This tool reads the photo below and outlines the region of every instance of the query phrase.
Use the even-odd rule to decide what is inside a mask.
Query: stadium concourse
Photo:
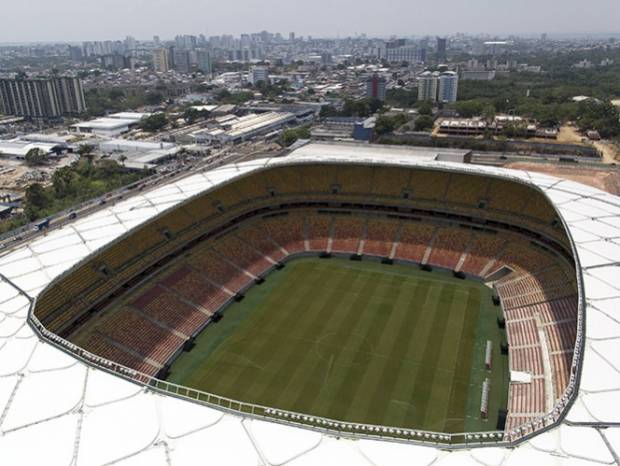
[[[565,464],[614,464],[620,452],[620,282],[620,198],[573,182],[536,174],[438,161],[441,155],[433,150],[340,144],[309,144],[282,158],[255,160],[192,175],[138,195],[34,239],[0,258],[0,448],[2,464],[195,464],[197,458],[219,464]],[[507,186],[478,207],[493,209],[519,195],[518,186],[531,186],[553,204],[560,221],[541,229],[556,244],[564,243],[574,256],[576,285],[573,289],[566,262],[551,262],[545,249],[529,251],[509,236],[501,242],[483,239],[484,232],[472,229],[465,243],[451,226],[421,223],[414,227],[372,217],[358,218],[316,217],[305,215],[302,224],[289,217],[290,234],[283,248],[250,230],[241,230],[238,239],[229,238],[208,247],[237,273],[213,271],[227,283],[209,283],[230,295],[266,268],[280,260],[286,249],[339,251],[407,259],[482,276],[508,264],[514,272],[496,278],[496,287],[504,309],[513,370],[530,372],[535,393],[515,394],[511,401],[506,435],[493,444],[486,436],[475,434],[449,452],[435,434],[393,442],[378,437],[393,437],[394,432],[353,432],[338,423],[304,428],[295,418],[261,417],[230,408],[225,410],[185,400],[186,392],[177,390],[175,398],[140,383],[133,370],[153,374],[187,332],[216,309],[222,298],[215,294],[208,296],[202,314],[188,309],[183,329],[162,335],[160,352],[149,352],[149,360],[114,359],[130,368],[114,375],[110,370],[117,366],[100,357],[86,354],[61,337],[80,312],[76,303],[51,294],[41,317],[45,325],[61,336],[47,332],[31,312],[34,301],[50,282],[81,271],[84,282],[89,280],[89,269],[78,263],[111,244],[122,245],[126,233],[156,217],[156,222],[183,202],[249,173],[319,163],[340,166],[392,167],[410,171],[427,170],[430,186],[453,174],[453,190],[443,189],[442,202],[480,203],[481,196],[466,180],[466,175],[487,177]],[[117,256],[108,253],[97,271],[107,277],[134,252],[125,249]],[[271,252],[239,266],[226,259],[251,244],[243,258],[270,245]],[[355,186],[376,195],[391,187],[378,176],[373,186]],[[160,309],[147,310],[153,295],[136,304],[153,319],[163,318]],[[528,207],[532,218],[546,219],[549,213],[540,202]],[[422,181],[409,193],[394,181],[398,197],[421,196]],[[162,223],[159,232],[170,240],[179,232]],[[349,179],[345,178],[330,194],[346,194]],[[274,197],[287,188],[275,182]],[[484,193],[494,189],[490,180]],[[563,224],[568,236],[558,233]],[[211,207],[226,211],[217,202]],[[55,312],[62,300],[62,313]],[[188,270],[181,268],[176,279]],[[115,334],[120,340],[131,336]],[[79,301],[91,299],[86,293]]]

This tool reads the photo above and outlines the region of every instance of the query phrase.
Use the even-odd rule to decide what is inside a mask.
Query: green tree
[[[39,148],[35,147],[35,148],[30,149],[27,153],[25,157],[25,161],[27,165],[31,166],[35,166],[44,164],[47,160],[47,155],[44,151]]]
[[[55,171],[52,177],[52,182],[54,189],[56,197],[61,198],[67,197],[75,192],[75,186],[73,186],[73,183],[76,177],[76,176],[72,168],[68,166],[63,167]]]
[[[381,100],[374,98],[370,99],[369,98],[368,104],[369,112],[370,114],[374,114],[380,111],[383,107],[383,103]]]
[[[160,130],[165,127],[168,122],[167,116],[163,113],[157,113],[144,119],[140,123],[140,128],[145,131],[152,132],[156,132]]]
[[[577,123],[581,130],[585,131],[590,130],[597,130],[603,138],[610,138],[620,136],[620,115],[617,109],[611,103],[591,101],[587,101],[580,104],[577,111]]]
[[[319,115],[320,118],[325,118],[339,115],[339,112],[331,105],[325,105],[321,107],[321,109]]]
[[[78,150],[78,154],[79,154],[81,159],[83,159],[87,161],[89,166],[93,164],[95,147],[93,145],[87,144],[81,144]]]
[[[401,107],[408,108],[412,107],[416,104],[417,100],[417,91],[402,89],[388,89],[386,92],[386,104],[397,107]]]
[[[475,99],[474,100],[460,101],[455,104],[455,108],[459,115],[464,118],[469,118],[481,115],[482,111],[485,106],[485,102],[483,100]]]
[[[343,108],[342,112],[342,116],[352,116],[365,117],[369,116],[371,112],[368,99],[355,100],[351,99],[346,99]]]
[[[151,105],[159,105],[164,99],[164,95],[160,92],[147,92],[145,96],[145,100],[146,104]]]
[[[396,127],[394,120],[388,116],[382,115],[377,118],[375,126],[375,133],[379,136],[387,134],[393,132]]]
[[[416,119],[415,124],[415,130],[418,131],[427,131],[431,129],[432,129],[434,122],[432,117],[428,115],[421,115]]]
[[[417,106],[419,115],[423,115],[432,116],[433,106],[431,102],[427,101],[420,101],[415,105]]]
[[[110,99],[118,101],[118,100],[122,100],[125,96],[124,92],[120,89],[112,89],[109,93],[109,97]]]
[[[295,143],[299,139],[310,139],[310,130],[308,126],[304,126],[298,128],[288,129],[283,131],[280,137],[280,142],[283,147],[288,147]]]
[[[495,120],[496,112],[496,108],[492,105],[486,105],[482,111],[482,116],[485,121],[490,124],[491,123]]]
[[[37,183],[34,183],[27,188],[25,194],[25,199],[26,203],[25,212],[29,220],[35,220],[41,216],[41,212],[49,206],[51,202],[50,197],[41,184]]]
[[[409,121],[409,117],[404,114],[397,114],[393,116],[381,115],[377,118],[375,126],[375,133],[379,136],[391,133]]]

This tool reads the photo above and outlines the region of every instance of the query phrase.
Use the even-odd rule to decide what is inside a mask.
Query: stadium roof
[[[0,463],[5,464],[102,464],[106,463],[160,465],[196,464],[197,460],[217,464],[363,465],[434,464],[444,465],[587,464],[614,464],[620,453],[620,229],[620,198],[587,186],[535,173],[433,161],[417,156],[421,150],[387,147],[310,144],[283,158],[255,160],[190,175],[129,198],[35,238],[0,258]],[[533,437],[512,448],[488,447],[448,451],[428,446],[374,440],[341,438],[319,432],[250,418],[163,395],[83,363],[37,336],[26,321],[31,300],[55,277],[128,230],[187,199],[236,176],[268,166],[320,160],[333,162],[358,161],[440,168],[509,178],[538,186],[556,206],[569,231],[582,270],[586,317],[583,363],[578,396],[560,425]]]

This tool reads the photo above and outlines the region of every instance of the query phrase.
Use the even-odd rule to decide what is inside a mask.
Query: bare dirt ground
[[[558,135],[557,142],[565,144],[583,144],[582,141],[583,136],[578,133],[576,127],[568,125],[565,125],[560,128]]]
[[[566,179],[577,182],[597,188],[615,195],[620,195],[620,173],[614,170],[608,170],[568,166],[559,166],[552,164],[516,162],[506,164],[504,168],[508,168],[542,173],[557,177]]]
[[[582,142],[584,136],[580,134],[575,126],[570,125],[566,125],[561,127],[558,135],[557,142],[562,143],[586,145],[592,145],[603,154],[602,161],[605,163],[614,163],[620,161],[620,149],[614,144],[612,142],[603,140],[599,141],[590,141]]]
[[[620,149],[616,145],[611,142],[606,141],[597,141],[593,142],[594,146],[603,154],[603,162],[608,163],[616,163],[620,161]]]

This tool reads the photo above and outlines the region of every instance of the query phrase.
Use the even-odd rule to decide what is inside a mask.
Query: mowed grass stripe
[[[216,349],[206,362],[206,370],[202,372],[203,379],[199,382],[209,387],[214,393],[232,392],[236,394],[243,394],[247,393],[244,387],[247,381],[257,377],[257,371],[267,370],[267,366],[270,360],[269,353],[271,339],[256,333],[255,329],[259,329],[265,325],[260,322],[266,318],[273,325],[280,329],[291,327],[298,316],[298,309],[310,303],[316,294],[316,287],[320,285],[324,278],[316,264],[308,264],[301,262],[296,264],[301,270],[285,270],[286,274],[302,272],[309,277],[308,281],[301,284],[294,294],[284,286],[276,287],[273,294],[268,295],[266,300],[257,303],[255,310],[248,318],[247,324],[240,327],[230,339],[228,344],[221,348]],[[285,276],[273,278],[288,278]],[[272,312],[275,308],[279,312]]]
[[[325,288],[328,283],[320,264],[315,264],[309,269],[304,262],[300,262],[295,274],[309,278],[303,281],[296,293],[288,291],[278,303],[266,303],[260,306],[260,321],[253,322],[245,328],[245,332],[232,343],[237,343],[241,350],[254,361],[260,361],[259,365],[239,365],[237,371],[221,381],[222,384],[243,387],[243,391],[248,391],[249,384],[257,385],[265,382],[268,373],[278,376],[277,367],[279,359],[286,356],[280,348],[286,349],[294,338],[295,333],[303,326],[299,324],[300,319],[311,315],[313,305],[316,305],[317,288]],[[342,275],[342,281],[350,280],[350,275]],[[261,399],[255,390],[249,392],[255,394],[257,399]],[[266,320],[270,323],[266,325],[261,320]],[[281,318],[271,318],[274,314]]]
[[[340,354],[338,358],[341,368],[341,378],[335,391],[329,400],[329,411],[334,418],[348,420],[346,416],[353,401],[353,395],[360,390],[366,390],[360,384],[370,362],[374,359],[380,358],[378,344],[389,321],[395,318],[397,312],[393,307],[394,295],[398,295],[407,278],[394,275],[389,279],[390,283],[371,296],[364,312],[357,310],[361,315],[357,326],[353,328],[349,338],[345,343],[348,350],[345,354]],[[344,340],[347,329],[343,328],[342,336]],[[380,276],[374,279],[383,280]]]
[[[341,375],[341,363],[339,359],[343,352],[348,352],[346,346],[341,344],[331,346],[333,353],[324,353],[308,352],[304,359],[304,366],[309,369],[304,378],[306,382],[296,394],[294,405],[309,409],[323,416],[329,416],[329,406],[326,402],[333,391],[334,383]],[[374,294],[380,282],[373,274],[358,272],[362,278],[360,285],[355,294],[355,298],[347,303],[342,303],[339,312],[332,315],[336,318],[328,323],[327,329],[334,337],[334,341],[338,342],[344,332],[352,326],[368,298]]]
[[[411,329],[415,327],[415,323],[420,314],[416,312],[410,312],[411,303],[425,298],[428,287],[421,285],[421,281],[407,280],[403,284],[394,303],[394,317],[390,319],[377,345],[377,351],[381,357],[374,357],[370,362],[348,409],[345,418],[353,420],[367,420],[369,406],[377,401],[374,397],[374,392],[368,388],[374,386],[376,381],[383,380],[386,387],[395,382],[403,362],[402,353],[394,358],[395,349],[401,350],[409,345],[411,341]]]
[[[445,429],[452,432],[465,431],[465,418],[461,421],[456,421],[456,419],[463,418],[466,414],[465,409],[467,402],[473,358],[460,358],[456,364],[455,371],[451,387],[450,400],[446,415]],[[468,355],[472,354],[475,342],[476,331],[480,310],[481,299],[479,290],[472,287],[469,291],[465,308],[463,325],[459,344],[457,354],[462,355]]]
[[[346,315],[339,315],[342,309],[355,305],[354,299],[366,288],[369,280],[366,272],[356,271],[357,281],[348,289],[346,294],[350,297],[347,305],[342,300],[344,293],[342,289],[334,291],[333,297],[326,308],[328,318],[316,320],[312,326],[307,328],[306,335],[317,335],[314,340],[316,344],[306,353],[304,361],[295,368],[293,376],[282,393],[282,402],[286,404],[294,404],[299,397],[294,387],[301,384],[314,383],[314,381],[307,381],[309,368],[314,370],[316,365],[324,364],[324,377],[327,377],[330,367],[330,358],[328,351],[340,351],[343,347],[343,342],[333,329],[339,326],[341,322],[345,322]],[[324,349],[317,353],[317,347]],[[312,403],[308,400],[304,400],[307,404]],[[324,337],[330,336],[329,341]],[[316,381],[321,384],[324,381]],[[320,334],[315,332],[321,330]],[[337,307],[338,312],[334,312]],[[331,345],[327,344],[332,341]]]
[[[423,425],[427,427],[424,422],[429,407],[428,403],[432,391],[436,389],[432,382],[435,373],[438,369],[438,363],[441,347],[443,343],[445,329],[448,323],[446,317],[446,311],[452,304],[456,288],[444,285],[433,287],[427,301],[428,305],[424,309],[424,314],[428,316],[430,321],[430,326],[425,333],[423,346],[418,346],[417,351],[419,365],[413,367],[411,373],[402,372],[400,376],[401,380],[406,374],[411,379],[399,381],[396,388],[399,398],[411,405],[414,409],[406,413],[415,415],[415,422],[411,425]],[[409,394],[402,392],[400,387],[410,387],[414,384]],[[394,394],[387,394],[391,398]]]
[[[423,407],[416,399],[412,399],[412,395],[418,384],[422,383],[426,384],[430,382],[418,379],[420,371],[429,361],[425,359],[424,352],[427,346],[432,345],[437,336],[432,332],[437,319],[445,319],[445,315],[439,314],[445,309],[437,305],[445,291],[446,287],[451,288],[451,284],[424,281],[423,285],[426,290],[424,301],[414,303],[420,316],[412,329],[412,333],[409,337],[410,341],[402,348],[394,347],[391,358],[401,358],[401,364],[399,370],[396,374],[389,391],[385,393],[386,400],[385,411],[383,415],[383,423],[391,422],[395,425],[422,426],[424,419]]]
[[[442,271],[427,273],[405,265],[388,266],[370,261],[354,262],[342,259],[301,258],[290,262],[285,269],[271,274],[263,285],[248,290],[245,301],[232,304],[222,322],[208,327],[199,337],[195,349],[181,356],[173,366],[171,381],[239,400],[336,419],[411,428],[462,431],[464,413],[471,414],[472,392],[479,400],[479,389],[471,389],[485,375],[483,370],[474,372],[476,345],[490,333],[498,332],[494,316],[498,310],[489,307],[493,322],[481,324],[481,298],[490,303],[490,291],[477,282],[457,280]],[[476,419],[467,417],[468,427]]]
[[[294,348],[294,352],[300,359],[290,358],[286,365],[281,367],[283,373],[290,374],[288,381],[279,391],[279,398],[282,405],[297,409],[309,410],[313,400],[305,398],[301,399],[299,395],[299,387],[305,387],[313,384],[317,385],[316,391],[320,390],[323,379],[309,378],[308,374],[317,368],[323,367],[324,371],[323,378],[327,377],[330,367],[330,358],[326,354],[324,348],[338,349],[340,342],[334,340],[331,329],[339,325],[345,316],[335,310],[348,307],[356,298],[360,289],[367,285],[367,276],[363,273],[355,273],[355,279],[347,284],[343,284],[340,290],[335,289],[330,293],[330,297],[316,317],[305,325],[303,336]]]
[[[196,346],[191,353],[184,353],[175,361],[170,380],[177,383],[181,381],[186,384],[205,384],[210,387],[215,387],[210,376],[211,371],[206,369],[205,360],[211,369],[219,360],[214,354],[221,344],[230,347],[235,346],[235,340],[244,333],[247,323],[252,321],[261,311],[261,305],[267,305],[271,302],[275,304],[281,301],[289,292],[283,287],[277,287],[278,282],[286,275],[282,274],[273,274],[271,280],[261,287],[252,290],[252,306],[236,307],[232,305],[235,310],[226,314],[226,319],[216,325],[209,326],[208,330],[200,334],[196,341]],[[226,367],[224,370],[228,369],[232,370],[236,364],[230,368]]]
[[[314,355],[315,337],[329,330],[330,322],[339,317],[338,313],[333,310],[345,305],[348,300],[354,299],[355,293],[342,290],[351,290],[364,285],[364,273],[353,273],[334,274],[324,270],[322,273],[325,281],[331,285],[326,292],[308,299],[308,306],[295,322],[295,329],[290,331],[285,337],[285,341],[280,340],[277,349],[281,355],[274,363],[273,372],[261,382],[260,386],[255,382],[250,388],[260,394],[259,396],[266,400],[272,400],[284,408],[295,410],[300,408],[295,403],[296,390],[288,390],[289,386],[294,387],[300,385],[300,379],[305,378],[310,367],[306,360],[308,355]],[[278,343],[279,336],[275,335],[270,340],[272,344]],[[274,329],[277,334],[287,330],[279,329]]]
[[[412,420],[418,419],[418,406],[411,403],[410,395],[416,382],[416,374],[422,362],[422,352],[431,336],[431,330],[434,319],[431,306],[438,298],[442,286],[424,281],[420,281],[418,287],[409,304],[410,308],[410,315],[403,327],[399,332],[390,353],[390,357],[381,377],[374,380],[371,386],[373,390],[373,396],[371,404],[366,407],[366,416],[374,423],[392,423],[398,425],[395,420],[401,418]],[[413,311],[414,306],[426,310],[423,312]]]
[[[460,360],[458,352],[464,323],[466,317],[467,293],[456,289],[451,305],[447,309],[447,313],[444,317],[446,323],[443,334],[442,343],[438,351],[439,355],[432,382],[429,400],[426,404],[432,409],[427,409],[424,424],[434,430],[444,431],[449,407],[457,365],[466,363]],[[462,412],[458,417],[459,422],[463,422],[464,418]]]

